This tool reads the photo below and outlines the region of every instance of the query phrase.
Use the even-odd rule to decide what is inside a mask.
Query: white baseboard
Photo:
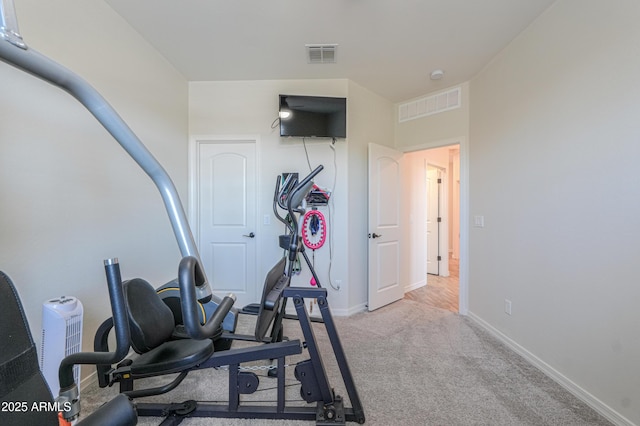
[[[617,426],[638,426],[629,420],[568,378],[545,362],[475,314],[469,311],[467,317],[472,320],[530,363],[563,387],[572,394]]]
[[[422,280],[405,286],[404,289],[405,293],[415,290],[422,287],[426,286],[427,284],[426,280]]]
[[[94,366],[89,366],[94,370],[91,374],[80,381],[80,390],[84,389],[88,386],[90,386],[98,383],[98,379],[96,371]]]
[[[340,316],[347,317],[367,310],[367,306],[365,302],[362,303],[345,309],[332,309],[331,311],[333,316]]]

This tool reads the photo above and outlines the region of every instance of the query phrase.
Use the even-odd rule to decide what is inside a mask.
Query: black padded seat
[[[165,304],[151,285],[144,280],[136,278],[122,283],[127,302],[131,337],[131,345],[140,356],[133,361],[130,367],[132,375],[139,377],[146,377],[169,374],[188,370],[208,360],[214,354],[214,346],[211,339],[196,340],[187,338],[178,340],[170,340],[175,330],[174,316],[170,308]]]
[[[160,298],[153,287],[147,281],[137,278],[123,282],[123,287],[128,309],[131,338],[131,346],[137,353],[142,354],[149,351],[170,339],[175,328],[175,323],[172,311]]]
[[[211,339],[200,340],[188,339],[176,340],[166,342],[150,351],[143,354],[134,360],[130,367],[133,375],[137,377],[147,377],[175,373],[190,369],[202,363],[210,358],[214,352],[214,346]]]

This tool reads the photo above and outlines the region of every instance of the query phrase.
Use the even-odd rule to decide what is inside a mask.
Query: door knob
[[[246,234],[242,236],[244,236],[245,237],[252,238],[256,237],[255,236],[254,232],[250,232],[247,236]]]
[[[369,238],[379,238],[383,236],[379,234],[377,234],[374,232],[373,234],[369,234]]]

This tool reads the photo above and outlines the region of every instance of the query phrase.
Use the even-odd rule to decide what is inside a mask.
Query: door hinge
[[[438,217],[437,220],[438,223],[442,222],[442,218],[440,217]]]
[[[441,184],[442,183],[442,179],[440,178],[438,178],[437,181],[438,184]]]
[[[437,261],[441,261],[442,259],[442,257],[441,256],[437,256]]]

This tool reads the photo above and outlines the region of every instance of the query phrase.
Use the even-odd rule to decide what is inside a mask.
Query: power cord
[[[310,161],[309,154],[307,149],[306,142],[305,138],[303,137],[302,139],[305,152],[308,165],[310,173],[312,170],[312,169]]]
[[[336,140],[334,137],[329,147],[333,152],[334,168],[334,176],[333,183],[331,191],[331,195],[328,206],[328,226],[329,230],[328,234],[329,240],[329,266],[328,273],[329,283],[332,288],[337,291],[340,291],[340,286],[334,286],[333,281],[331,274],[333,262],[333,246],[334,242],[333,233],[333,221],[334,197],[337,179],[337,173],[338,169],[337,164],[337,155],[335,147]]]

